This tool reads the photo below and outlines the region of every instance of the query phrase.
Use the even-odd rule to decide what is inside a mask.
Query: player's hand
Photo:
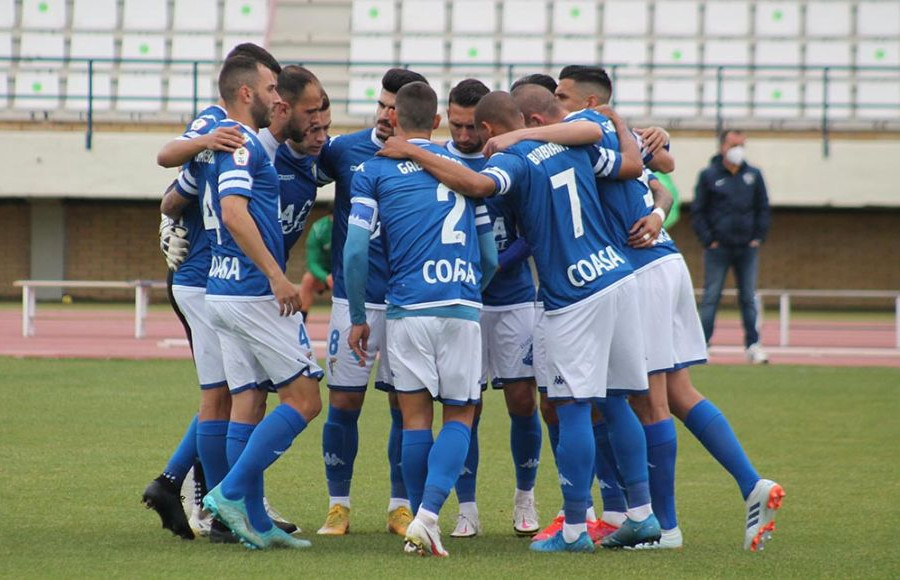
[[[283,273],[275,278],[270,280],[270,284],[272,291],[279,306],[281,316],[290,316],[300,311],[301,307],[300,291],[299,286],[293,284]]]
[[[749,247],[754,248],[758,248],[761,244],[760,240],[756,239],[750,241],[749,246]]]
[[[482,150],[482,153],[486,159],[498,152],[503,151],[514,145],[520,141],[520,138],[519,138],[514,131],[493,137],[486,141]]]
[[[410,158],[410,152],[417,150],[416,146],[401,138],[392,135],[385,143],[385,144],[375,155],[400,160]]]
[[[720,244],[719,243],[718,241],[712,241],[708,247],[710,249],[718,249]]]
[[[642,143],[644,147],[650,154],[654,154],[666,145],[669,141],[669,135],[662,127],[651,127],[642,129],[635,129],[635,131],[641,138]]]
[[[370,326],[366,323],[361,324],[353,324],[348,339],[348,343],[353,352],[355,353],[358,359],[358,366],[363,367],[366,365],[368,340],[370,332]]]
[[[629,231],[629,236],[628,243],[632,248],[639,249],[651,247],[659,236],[663,222],[659,215],[655,213],[651,213],[635,222]]]
[[[326,278],[326,284],[329,290],[333,290],[333,278],[332,274],[328,274]]]
[[[163,216],[161,222],[159,231],[160,237],[160,248],[165,258],[169,269],[176,272],[183,263],[189,253],[190,243],[187,239],[188,230],[182,225],[178,224],[170,218]]]
[[[596,106],[595,111],[607,117],[611,120],[614,120],[619,117],[618,113],[609,105],[601,105],[597,107]]]
[[[209,133],[205,137],[207,148],[215,151],[232,152],[244,145],[244,136],[240,129],[236,126],[229,126],[225,127],[221,127]]]

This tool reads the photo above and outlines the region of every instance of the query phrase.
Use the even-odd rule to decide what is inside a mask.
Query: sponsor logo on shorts
[[[554,378],[554,385],[562,385],[567,384],[565,380],[562,376],[558,375],[557,374]]]

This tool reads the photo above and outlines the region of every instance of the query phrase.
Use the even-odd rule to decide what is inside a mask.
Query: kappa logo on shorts
[[[562,376],[558,375],[557,374],[554,378],[554,385],[562,385],[567,384],[565,380]]]

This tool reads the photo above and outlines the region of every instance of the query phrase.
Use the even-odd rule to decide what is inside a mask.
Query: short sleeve
[[[492,224],[487,206],[484,202],[479,200],[474,202],[475,210],[475,222],[477,234],[479,236],[493,231]]]
[[[197,197],[199,193],[198,186],[196,178],[191,170],[191,164],[186,164],[184,168],[181,170],[175,183],[175,190],[181,195],[186,198],[193,199]]]
[[[516,184],[522,181],[527,174],[527,169],[525,166],[525,160],[517,155],[499,153],[492,156],[485,167],[480,173],[492,179],[495,183],[495,194],[506,195]]]
[[[266,153],[248,147],[249,142],[232,153],[221,152],[217,154],[218,184],[219,197],[224,197],[230,195],[240,195],[251,199],[253,182],[251,171],[253,164],[259,161],[257,157]]]
[[[618,179],[622,163],[622,159],[619,152],[611,148],[598,145],[587,148],[595,176],[599,178]]]
[[[378,215],[378,205],[375,194],[375,178],[364,170],[365,164],[354,175],[351,182],[351,207],[347,225],[360,227],[374,232],[377,223]]]

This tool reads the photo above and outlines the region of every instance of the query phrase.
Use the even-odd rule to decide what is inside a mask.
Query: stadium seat
[[[707,40],[704,44],[703,59],[703,63],[708,66],[731,65],[736,65],[740,66],[749,64],[749,47],[747,42],[740,40]],[[745,68],[743,72],[747,72]]]
[[[168,0],[124,0],[124,8],[122,29],[126,31],[164,31],[168,25]]]
[[[603,36],[641,36],[647,33],[648,15],[648,8],[646,0],[609,0],[604,4],[603,19]]]
[[[15,7],[14,0],[0,0],[0,31],[12,29],[15,24]]]
[[[798,41],[778,40],[765,40],[756,43],[754,58],[755,65],[775,65],[796,66],[800,65],[800,47]]]
[[[496,0],[455,0],[452,5],[451,27],[454,34],[461,33],[465,34],[472,33],[495,33],[497,27]]]
[[[235,35],[225,35],[222,42],[222,49],[219,58],[224,59],[229,52],[237,45],[249,42],[261,46],[265,46],[265,39],[262,35],[250,34],[239,34]]]
[[[188,74],[173,74],[169,76],[166,110],[177,112],[193,112],[194,81],[192,75]],[[197,93],[198,111],[215,100],[209,75],[201,75],[197,82]]]
[[[763,78],[758,78],[755,85],[754,108],[754,116],[764,118],[796,118],[799,113],[800,91],[799,84],[794,77],[779,77],[770,75]]]
[[[655,2],[654,27],[653,31],[655,36],[696,36],[698,32],[698,5],[696,1],[673,0],[664,2]]]
[[[642,78],[629,77],[624,78],[618,77],[613,80],[613,95],[612,104],[618,112],[624,115],[642,116],[646,115],[647,109],[647,88],[645,80]],[[642,76],[643,71],[635,71],[638,76]]]
[[[6,72],[0,69],[0,87],[2,87],[2,90],[0,90],[0,107],[5,108],[8,104],[8,95],[7,97],[8,89],[7,90],[8,82],[8,77]]]
[[[118,85],[116,109],[120,111],[133,112],[159,112],[162,108],[162,77],[157,73],[123,73],[118,76]]]
[[[264,34],[267,30],[269,18],[268,8],[269,0],[225,0],[224,9],[223,30],[230,34],[235,33],[250,32]]]
[[[442,36],[435,36],[405,36],[401,39],[400,48],[400,64],[404,65],[421,62],[438,63],[443,63],[446,59],[446,45]],[[412,68],[426,70],[438,68],[442,68],[441,65],[428,67],[418,66],[412,66]]]
[[[852,116],[851,84],[845,77],[838,79],[830,79],[828,85],[828,96],[829,106],[828,115],[829,119],[844,119]],[[823,89],[823,83],[819,81],[807,81],[805,85],[805,93],[804,100],[805,106],[804,117],[820,119],[822,115]]]
[[[546,62],[546,58],[545,43],[543,37],[504,37],[501,42],[501,53],[500,62],[504,64],[523,64],[532,66],[532,68],[542,68]]]
[[[125,62],[121,64],[123,69],[149,68],[160,69],[163,65],[162,61],[165,57],[165,36],[161,35],[145,34],[124,34],[122,40],[122,44],[121,55],[122,59],[148,60],[157,62],[140,63],[134,62]]]
[[[604,66],[610,66],[616,64],[645,64],[648,62],[647,53],[647,47],[644,40],[630,39],[606,39],[603,43],[602,62]]]
[[[62,60],[65,56],[64,50],[65,38],[64,33],[38,32],[23,32],[21,36],[20,53],[20,57],[25,58],[39,57],[46,58],[59,58],[60,62],[46,63],[33,63],[44,68],[53,68],[62,66]]]
[[[112,31],[116,29],[118,14],[118,0],[74,0],[72,27],[74,31]]]
[[[396,19],[395,10],[395,3],[391,0],[355,0],[352,7],[351,28],[354,32],[369,33],[388,33],[394,31]]]
[[[851,12],[849,2],[835,1],[811,1],[807,4],[806,13],[806,37],[845,37],[850,34],[851,26]]]
[[[721,87],[722,118],[745,117],[749,116],[749,86],[746,80],[740,80],[724,78]],[[703,105],[701,114],[710,117],[716,117],[716,105],[718,97],[718,84],[716,80],[706,80],[703,86]]]
[[[885,81],[861,80],[857,84],[857,108],[856,115],[860,118],[896,119],[900,113],[900,81],[896,80]]]
[[[88,76],[86,72],[69,72],[67,79],[65,95],[64,109],[76,111],[88,111]],[[111,109],[111,76],[107,73],[93,73],[93,111],[106,111]]]
[[[536,34],[543,35],[547,29],[547,2],[543,0],[505,0],[503,4],[502,17],[502,29],[504,34],[516,35],[525,34]]]
[[[784,1],[759,1],[756,6],[755,33],[756,37],[786,37],[790,38],[797,37],[800,32],[800,15],[798,2]]]
[[[807,43],[806,48],[805,64],[808,66],[849,66],[851,63],[851,46],[849,42],[842,40],[829,40],[827,41],[811,41]]]
[[[56,30],[61,32],[66,25],[66,0],[23,0],[22,5],[22,15],[21,22],[22,28],[27,30],[40,29]]]
[[[653,102],[651,115],[661,117],[693,117],[697,115],[698,110],[697,106],[698,100],[697,84],[692,80],[669,78],[661,78],[656,74],[653,83]]]
[[[857,35],[861,37],[883,37],[887,38],[900,36],[900,3],[894,2],[860,2],[857,9]]]
[[[0,31],[0,58],[7,58],[12,57],[12,35],[8,32],[4,32]],[[7,67],[12,64],[8,61],[4,62],[0,62],[0,66]]]
[[[884,66],[895,67],[900,66],[900,42],[896,38],[891,40],[879,41],[870,40],[859,41],[857,45],[856,58],[856,65],[861,67],[872,66]],[[866,71],[859,71],[861,75],[866,74]]]
[[[113,34],[73,33],[71,37],[70,54],[71,59],[115,59],[115,46]],[[95,69],[108,69],[112,67],[112,62],[106,61],[94,62]],[[71,62],[69,66],[80,69],[86,69],[89,63],[85,62]]]
[[[56,109],[59,105],[59,77],[56,71],[20,70],[15,77],[14,102],[14,108],[22,110],[45,111]]]
[[[476,37],[457,37],[453,39],[451,46],[451,61],[455,68],[470,63],[493,63],[495,59],[495,44],[492,38]],[[483,67],[477,67],[479,71],[484,72],[488,70]]]
[[[592,38],[557,38],[553,40],[551,62],[555,66],[564,66],[570,64],[595,64],[599,62],[596,41]]]
[[[177,31],[208,32],[216,32],[218,24],[218,0],[175,0],[172,30]]]
[[[171,56],[172,60],[213,61],[216,59],[216,55],[215,36],[211,34],[193,34],[189,35],[181,34],[175,34],[172,39]],[[193,65],[185,64],[183,65],[172,65],[175,67],[189,68]],[[205,67],[208,69],[209,64]]]
[[[443,33],[446,29],[446,3],[442,0],[422,0],[414,2],[403,2],[401,10],[401,28],[404,32],[421,33]]]
[[[657,39],[654,45],[653,54],[653,65],[695,65],[699,63],[698,48],[696,41],[692,39]],[[685,70],[685,75],[689,72]]]
[[[704,33],[706,37],[731,37],[736,36],[743,37],[748,34],[749,26],[749,3],[744,1],[720,0],[706,3],[704,17]]]
[[[553,2],[553,33],[559,35],[572,35],[595,36],[597,31],[597,10],[595,2],[589,1],[568,1],[564,0]]]
[[[395,62],[395,51],[393,38],[389,36],[352,36],[350,44],[350,61],[354,63],[375,63],[374,66],[362,67],[364,69],[373,69],[372,72],[383,71],[386,67],[387,63],[391,63]],[[353,70],[361,70],[359,66],[354,66]]]
[[[349,84],[348,97],[349,101],[348,106],[348,113],[358,115],[374,116],[376,112],[376,103],[381,90],[381,76],[357,76],[351,77]]]

